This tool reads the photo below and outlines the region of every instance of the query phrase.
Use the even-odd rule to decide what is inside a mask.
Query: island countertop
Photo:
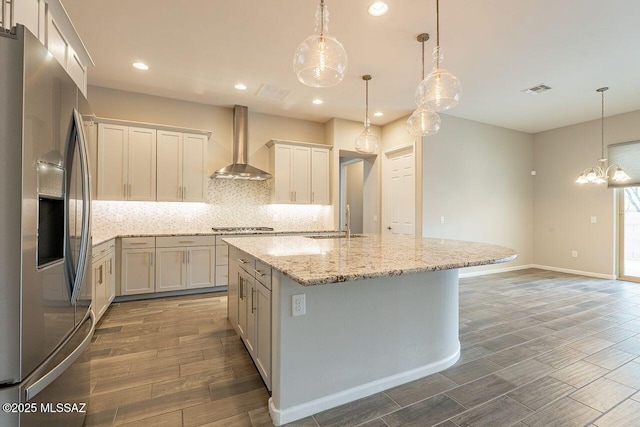
[[[223,241],[258,259],[304,286],[318,285],[380,277],[386,277],[499,263],[511,261],[517,257],[517,253],[512,249],[496,245],[474,242],[432,238],[370,234],[349,238],[315,238],[295,236],[224,238]]]

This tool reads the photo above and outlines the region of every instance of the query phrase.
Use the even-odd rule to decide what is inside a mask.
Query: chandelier
[[[600,184],[607,183],[609,179],[616,182],[624,182],[630,179],[629,175],[621,168],[616,164],[607,166],[608,159],[604,157],[604,92],[610,88],[607,87],[603,87],[595,90],[601,94],[601,156],[598,160],[599,164],[591,168],[585,169],[575,182],[580,184],[591,183]],[[609,174],[613,170],[615,171],[610,179]]]

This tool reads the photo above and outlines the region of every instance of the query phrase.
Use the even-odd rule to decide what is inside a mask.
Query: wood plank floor
[[[300,426],[474,426],[580,426],[615,427],[640,425],[640,284],[588,278],[532,269],[460,280],[460,337],[463,354],[456,365],[442,372],[309,417],[291,425]],[[114,304],[99,324],[91,347],[92,391],[86,426],[272,426],[267,409],[268,393],[241,342],[226,319],[226,294],[206,294]]]

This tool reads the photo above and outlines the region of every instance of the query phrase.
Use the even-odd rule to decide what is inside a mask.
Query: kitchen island
[[[362,235],[350,238],[304,237],[266,237],[224,238],[230,247],[229,296],[229,319],[242,338],[267,385],[272,391],[269,407],[274,424],[281,425],[307,416],[446,369],[458,360],[460,353],[458,334],[458,268],[505,262],[515,259],[515,251],[501,246],[450,240],[374,235]]]

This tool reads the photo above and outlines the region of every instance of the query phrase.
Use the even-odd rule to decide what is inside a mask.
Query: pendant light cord
[[[323,0],[321,0],[321,4],[320,2],[321,8],[321,33],[320,31],[321,36],[324,36],[325,28],[325,16],[324,18],[325,12],[325,1]]]
[[[421,42],[422,46],[422,80],[424,80],[425,76],[425,60],[424,37]]]
[[[440,51],[439,32],[439,0],[436,0],[436,41],[437,51],[436,56],[437,54],[436,61],[436,68],[439,68]]]
[[[604,107],[604,91],[602,91],[601,94],[601,159],[604,159]]]
[[[365,121],[367,129],[369,126],[369,117],[368,104],[369,100],[368,95],[368,87],[369,81],[367,80],[365,80],[366,86],[366,103],[365,112],[366,116]]]

